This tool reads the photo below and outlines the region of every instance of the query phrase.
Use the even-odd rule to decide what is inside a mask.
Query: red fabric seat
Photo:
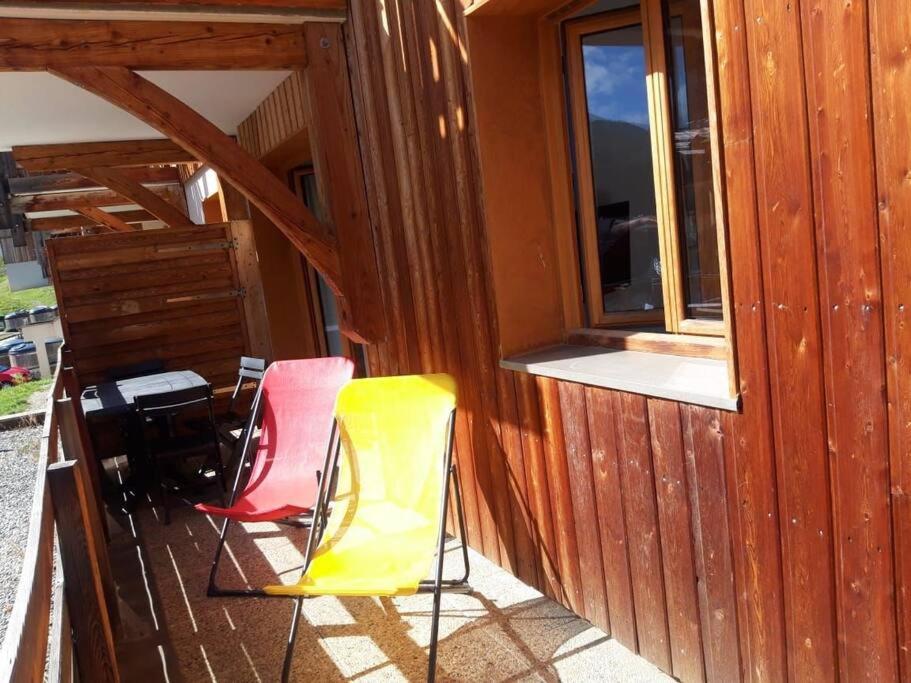
[[[194,506],[201,512],[242,522],[272,521],[309,512],[316,501],[318,486],[317,472],[323,466],[331,434],[335,402],[338,391],[353,377],[354,365],[349,359],[335,357],[274,362],[269,366],[263,378],[261,404],[261,431],[249,480],[229,508],[203,504]]]

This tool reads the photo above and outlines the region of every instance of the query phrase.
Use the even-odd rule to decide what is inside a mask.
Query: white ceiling
[[[163,136],[134,117],[103,100],[69,83],[43,72],[2,72],[0,76],[0,151],[18,145],[159,138]],[[289,73],[281,71],[156,71],[141,74],[199,112],[228,134],[236,133],[236,128],[255,108]]]

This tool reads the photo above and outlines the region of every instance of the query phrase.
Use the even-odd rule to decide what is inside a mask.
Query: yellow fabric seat
[[[450,420],[456,405],[456,386],[453,377],[444,374],[352,380],[339,393],[335,409],[341,444],[341,459],[336,490],[328,523],[306,571],[297,584],[264,587],[269,595],[308,596],[380,596],[414,594],[431,569],[438,542],[442,498],[446,479],[445,466]]]

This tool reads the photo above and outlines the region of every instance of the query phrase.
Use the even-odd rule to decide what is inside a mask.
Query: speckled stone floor
[[[112,558],[121,598],[120,658],[124,681],[278,681],[293,603],[289,599],[207,598],[205,593],[210,563],[217,540],[217,522],[185,506],[173,509],[171,526],[163,526],[154,507],[147,505],[130,517],[117,517],[113,524]],[[471,556],[471,594],[443,594],[438,681],[672,681],[668,677],[609,638],[605,634],[473,552]],[[401,598],[319,598],[306,601],[296,645],[292,679],[296,681],[418,681],[425,680],[430,623],[431,595]],[[258,586],[279,581],[294,582],[299,574],[307,531],[270,523],[234,525],[220,574],[222,587]],[[447,550],[447,574],[459,575],[461,556],[454,541]]]

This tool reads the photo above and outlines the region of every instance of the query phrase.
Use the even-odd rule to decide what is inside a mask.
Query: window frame
[[[706,2],[700,1],[699,19],[703,40],[707,107],[712,165],[713,209],[716,229],[722,312],[721,321],[687,317],[683,258],[678,224],[674,149],[667,56],[666,20],[663,0],[640,0],[639,7],[630,7],[563,21],[557,15],[563,60],[561,76],[567,121],[566,142],[571,149],[575,168],[573,196],[579,249],[576,268],[590,327],[614,329],[649,322],[663,322],[668,334],[731,338],[730,286],[727,269],[726,229],[716,79],[716,62]],[[590,150],[589,123],[581,42],[586,35],[638,24],[642,26],[646,64],[646,88],[649,115],[663,299],[663,311],[604,313],[603,306],[595,213],[589,208],[594,206],[594,188]],[[682,11],[683,3],[671,1],[671,16],[682,16],[685,23],[693,21],[692,13]],[[673,4],[682,9],[679,15],[674,13]]]

